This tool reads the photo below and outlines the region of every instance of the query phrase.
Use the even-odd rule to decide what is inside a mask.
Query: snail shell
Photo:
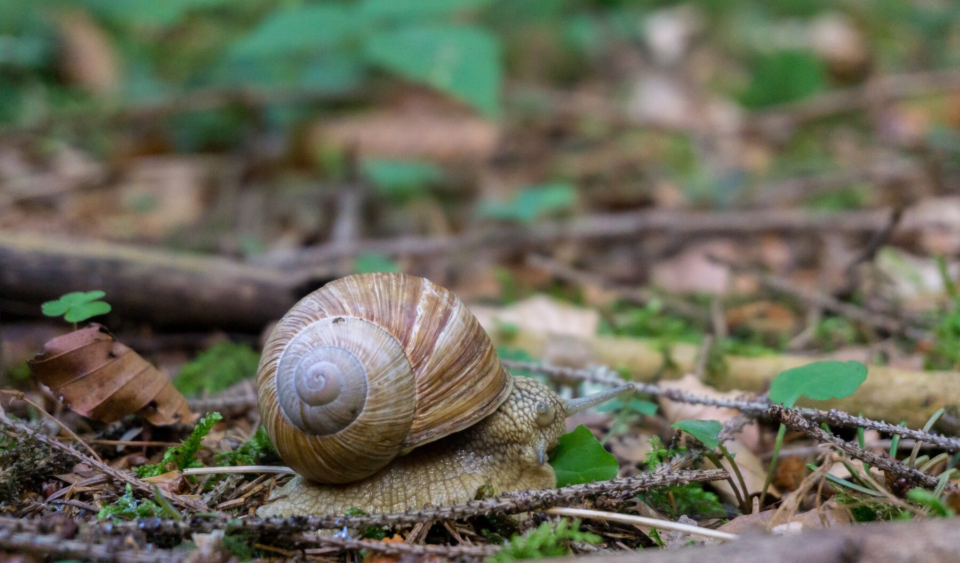
[[[513,379],[501,365],[492,344],[478,322],[453,293],[425,279],[401,274],[378,273],[351,276],[331,282],[302,299],[276,325],[265,346],[257,374],[258,403],[263,425],[284,462],[305,478],[322,483],[346,483],[372,475],[400,454],[468,427],[493,412],[510,394]]]

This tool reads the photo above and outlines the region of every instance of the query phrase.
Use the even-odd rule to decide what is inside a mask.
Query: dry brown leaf
[[[344,151],[355,150],[360,156],[397,159],[425,159],[443,163],[484,162],[492,156],[499,142],[500,131],[495,123],[465,114],[430,114],[419,111],[394,112],[386,111],[321,122],[312,132],[309,144],[314,147],[335,147]]]
[[[112,422],[136,411],[153,425],[168,425],[190,419],[193,415],[184,397],[174,389],[168,378],[132,350],[116,340],[103,326],[94,323],[89,327],[55,338],[45,344],[43,352],[28,363],[33,375],[63,401],[66,406],[77,413],[102,422]]]
[[[729,291],[732,278],[730,268],[711,260],[711,256],[733,259],[739,252],[735,244],[725,240],[717,240],[692,245],[675,257],[657,262],[652,268],[652,280],[654,284],[671,292],[681,294],[704,293],[712,295],[726,295]]]
[[[151,477],[142,480],[157,485],[162,491],[175,494],[181,494],[187,492],[190,488],[189,484],[180,471],[171,471]]]
[[[785,333],[793,330],[797,322],[796,315],[788,308],[779,304],[765,301],[752,303],[731,309],[726,311],[726,321],[728,326],[732,331],[744,325],[755,331],[765,333]]]
[[[520,301],[508,307],[498,308],[477,306],[470,308],[486,331],[496,331],[499,325],[508,324],[527,331],[579,337],[583,338],[595,335],[599,325],[599,314],[594,309],[582,308],[557,301],[547,296],[537,295]]]
[[[820,506],[819,510],[810,510],[779,521],[774,522],[773,519],[778,510],[773,509],[758,513],[738,516],[717,529],[729,533],[740,534],[751,529],[764,529],[772,528],[775,532],[779,530],[793,532],[798,527],[802,529],[816,529],[841,525],[847,525],[851,523],[850,512],[842,505],[832,499]],[[780,528],[784,526],[789,528]]]

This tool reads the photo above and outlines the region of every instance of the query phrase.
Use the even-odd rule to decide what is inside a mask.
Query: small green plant
[[[576,204],[576,191],[573,186],[566,184],[547,184],[549,185],[533,186],[521,189],[512,200],[500,202],[486,202],[480,206],[479,213],[481,217],[505,220],[528,224],[543,216],[569,210]]]
[[[907,492],[907,498],[921,506],[926,507],[932,515],[945,518],[951,518],[956,515],[955,511],[946,503],[942,496],[927,490],[918,488],[914,488]]]
[[[365,174],[372,182],[379,193],[394,202],[401,204],[410,200],[426,195],[427,188],[443,179],[443,171],[437,166],[431,163],[423,162],[370,159],[363,162],[363,170]]]
[[[507,542],[503,544],[502,549],[489,560],[502,563],[526,559],[535,559],[568,555],[570,551],[569,544],[573,542],[583,542],[595,544],[601,541],[600,537],[592,533],[579,531],[579,520],[570,521],[562,519],[555,525],[550,522],[544,522],[537,528],[528,532],[521,536],[515,535]]]
[[[255,554],[255,550],[254,546],[256,538],[252,536],[249,532],[238,530],[233,530],[226,533],[221,540],[221,544],[224,550],[233,555],[240,561],[244,562],[252,560]]]
[[[955,370],[960,369],[960,295],[954,282],[950,277],[945,260],[941,256],[937,261],[940,271],[941,277],[952,303],[950,309],[942,315],[934,334],[934,344],[925,356],[924,361],[925,370]]]
[[[74,324],[85,321],[93,317],[109,313],[112,309],[109,304],[99,300],[106,296],[104,291],[97,290],[88,292],[74,292],[66,294],[56,300],[43,303],[42,310],[44,315],[50,317],[58,317],[63,316],[66,321]]]
[[[382,526],[368,526],[359,531],[362,538],[367,539],[382,540],[387,537],[388,529]],[[345,511],[346,516],[360,516],[367,515],[367,512],[357,508],[352,508]]]
[[[214,458],[216,465],[221,466],[231,466],[254,465],[262,464],[264,460],[278,456],[268,436],[264,427],[260,426],[250,439],[247,440],[235,450],[229,452],[225,451],[217,452]]]
[[[398,272],[402,272],[401,266],[396,262],[385,255],[373,253],[365,253],[356,257],[354,266],[356,273]]]
[[[211,393],[219,392],[255,375],[257,370],[260,355],[247,346],[230,342],[224,342],[212,346],[200,354],[193,360],[183,366],[173,381],[175,388],[186,395],[195,395],[202,392]]]
[[[726,513],[716,494],[703,490],[701,483],[689,483],[650,490],[638,495],[641,500],[660,511],[667,513],[675,517],[682,515],[722,516]],[[688,451],[687,447],[667,448],[658,436],[654,436],[649,441],[651,449],[644,462],[648,471],[655,471],[659,465],[672,458]]]
[[[720,459],[712,450],[719,449],[721,454],[728,462],[733,469],[739,483],[739,487],[733,482],[732,478],[728,478],[729,483],[737,498],[741,509],[745,513],[750,513],[752,508],[749,502],[749,492],[742,474],[733,456],[722,443],[718,436],[724,425],[717,420],[681,420],[671,426],[691,435],[702,443],[710,451],[705,454],[718,468],[722,467]]]
[[[222,420],[222,416],[215,412],[206,415],[199,421],[189,437],[178,446],[171,447],[164,454],[159,463],[145,465],[135,468],[136,475],[141,478],[153,477],[170,471],[177,470],[181,471],[185,469],[203,466],[196,460],[196,455],[200,448],[202,442],[214,425]]]
[[[609,480],[617,476],[619,467],[615,457],[604,449],[602,445],[590,431],[584,425],[579,425],[574,431],[560,437],[558,444],[550,462],[557,476],[557,487],[563,486]]]
[[[154,517],[158,517],[164,514],[163,508],[154,502],[147,499],[139,500],[134,497],[133,491],[131,485],[126,484],[125,494],[120,497],[113,503],[103,507],[97,514],[97,519],[104,519],[109,518],[130,520],[134,519]]]
[[[597,407],[597,410],[601,412],[612,412],[617,413],[613,421],[611,422],[610,429],[604,437],[601,444],[606,444],[611,437],[619,433],[628,426],[631,420],[635,420],[641,417],[655,415],[658,409],[658,405],[652,402],[632,397],[626,400],[614,399]]]
[[[677,518],[682,515],[705,517],[720,517],[728,514],[716,494],[704,490],[701,483],[689,483],[682,485],[672,485],[665,488],[658,488],[639,494],[638,498],[655,509],[668,515],[673,518]]]
[[[772,381],[769,396],[772,402],[792,408],[801,397],[817,400],[841,399],[852,395],[866,379],[868,370],[864,364],[854,361],[843,362],[839,361],[821,361],[783,371]],[[770,466],[761,495],[760,504],[762,505],[778,460],[779,453],[786,431],[786,426],[781,423],[776,439]]]

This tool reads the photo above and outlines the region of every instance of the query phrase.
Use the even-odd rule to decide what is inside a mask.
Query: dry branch
[[[191,255],[108,243],[76,241],[25,233],[0,233],[0,295],[4,299],[39,304],[71,291],[99,289],[107,293],[106,299],[118,314],[148,320],[160,325],[214,326],[258,331],[268,323],[281,317],[297,300],[297,287],[308,279],[216,257]]]
[[[951,451],[960,451],[960,438],[951,437],[935,434],[849,414],[835,409],[823,410],[808,408],[802,408],[793,410],[807,420],[817,424],[824,423],[836,427],[870,429],[909,438]],[[642,384],[635,384],[638,392],[678,402],[736,409],[749,417],[772,416],[770,403],[757,400],[740,400],[701,396],[685,392],[678,389],[666,389],[654,384]],[[563,380],[574,380],[587,381],[613,385],[623,385],[626,381],[607,368],[586,370],[544,365],[539,363],[504,360],[504,365],[510,369],[519,369],[533,371]]]
[[[862,449],[856,445],[845,441],[825,431],[803,417],[796,411],[778,406],[773,406],[770,411],[774,419],[782,423],[792,430],[799,431],[821,443],[830,443],[851,457],[867,463],[891,475],[903,478],[915,484],[930,488],[937,487],[938,479],[891,458],[880,456],[870,451]]]
[[[0,528],[0,552],[6,551],[32,554],[41,557],[52,557],[56,559],[79,559],[91,561],[126,563],[162,563],[179,561],[185,558],[189,552],[183,551],[179,553],[170,551],[149,549],[145,550],[125,549],[123,545],[111,544],[103,544],[67,539],[55,534],[40,535],[29,532],[18,532],[11,529]]]
[[[624,239],[648,233],[657,233],[681,236],[704,235],[721,233],[745,235],[766,232],[828,232],[858,234],[882,231],[889,223],[889,212],[884,210],[870,210],[846,212],[839,216],[835,214],[812,213],[805,210],[756,210],[711,212],[654,209],[641,211],[592,215],[568,221],[543,222],[529,227],[507,227],[456,236],[432,237],[406,237],[357,241],[350,244],[334,242],[316,246],[267,254],[256,261],[265,264],[290,268],[306,268],[327,265],[336,260],[365,253],[375,253],[393,256],[426,256],[463,254],[481,248],[490,251],[506,252],[574,240],[579,241]]]
[[[575,485],[562,488],[507,493],[491,499],[473,501],[459,505],[388,514],[357,515],[353,516],[334,515],[325,517],[254,519],[232,522],[230,529],[260,535],[280,535],[289,536],[320,529],[360,528],[370,526],[410,525],[426,521],[461,519],[490,514],[514,514],[564,504],[570,504],[589,498],[608,495],[633,494],[649,489],[693,482],[703,482],[727,479],[727,472],[722,470],[659,472],[582,485]],[[224,522],[213,519],[194,519],[190,521],[144,519],[134,524],[111,524],[110,530],[122,532],[135,528],[151,535],[177,536],[186,537],[195,532],[208,532],[222,527]]]
[[[694,371],[699,352],[696,345],[675,342],[668,349],[673,364],[664,370],[664,351],[657,341],[633,338],[602,336],[583,338],[521,330],[506,337],[495,330],[490,333],[495,343],[520,349],[537,358],[549,358],[558,350],[563,357],[570,357],[570,350],[577,350],[584,365],[606,365],[625,369],[631,373],[635,381],[647,383],[656,377],[675,378]],[[801,405],[813,405],[850,412],[859,412],[869,419],[903,421],[913,427],[922,427],[935,411],[960,404],[960,373],[940,371],[917,371],[884,366],[869,366],[869,376],[854,395],[845,399],[813,402],[801,400]],[[757,357],[725,356],[726,368],[723,372],[709,374],[704,382],[721,390],[740,390],[746,392],[760,392],[768,388],[770,381],[782,371],[808,364],[817,358],[787,355],[773,355]]]
[[[935,563],[955,561],[960,550],[960,534],[956,533],[957,524],[954,520],[939,519],[921,521],[871,524],[807,531],[798,535],[741,537],[739,541],[717,546],[692,547],[675,550],[650,550],[610,553],[577,558],[584,563],[704,563],[751,563],[766,562],[789,563]],[[543,562],[562,563],[568,559],[550,559]]]

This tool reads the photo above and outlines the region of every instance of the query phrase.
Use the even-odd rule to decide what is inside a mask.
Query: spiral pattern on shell
[[[266,343],[257,376],[258,401],[263,425],[284,462],[306,478],[323,483],[349,483],[373,474],[403,452],[466,428],[488,415],[504,401],[511,390],[512,378],[499,363],[494,347],[477,321],[453,293],[427,280],[401,274],[353,275],[330,283],[301,300],[277,324]]]

